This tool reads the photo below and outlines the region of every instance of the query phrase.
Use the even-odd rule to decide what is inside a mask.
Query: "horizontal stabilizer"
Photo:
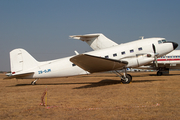
[[[18,79],[25,78],[33,74],[34,74],[34,72],[30,72],[28,73],[18,74],[10,76],[9,76],[3,79],[10,79],[14,78]]]
[[[118,44],[107,38],[107,37],[100,33],[96,33],[98,34],[91,34],[81,35],[77,35],[69,36],[74,39],[78,39],[84,41],[94,50],[98,50],[111,47],[118,45]]]
[[[84,35],[75,35],[69,36],[74,39],[79,39],[83,41],[89,41],[88,37],[89,38],[92,38],[97,37],[101,34],[88,34]]]
[[[125,61],[122,61],[106,58],[99,57],[85,54],[81,54],[71,58],[70,61],[72,62],[86,71],[87,71],[91,73],[98,72],[109,71],[114,70],[121,69],[129,63]]]

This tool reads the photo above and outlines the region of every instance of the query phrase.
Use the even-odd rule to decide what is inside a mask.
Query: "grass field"
[[[17,79],[3,80],[5,76],[4,74],[0,74],[0,119],[41,119],[46,120],[44,119],[86,120],[96,119],[105,120],[132,119],[155,119],[159,120],[180,119],[180,71],[171,71],[170,75],[164,76],[156,76],[154,72],[142,72],[130,73],[133,77],[133,82],[129,84],[121,84],[120,80],[121,79],[114,74],[108,73],[101,73],[84,76],[79,76],[64,78],[40,79],[37,81],[37,85],[30,85],[32,79],[16,80]],[[47,101],[48,107],[46,107],[39,105],[41,102],[41,96],[47,87]]]

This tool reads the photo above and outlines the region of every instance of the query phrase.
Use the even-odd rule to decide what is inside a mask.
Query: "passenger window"
[[[130,53],[133,53],[134,52],[133,48],[131,51],[130,49]]]
[[[116,52],[114,55],[113,53],[113,57],[116,57],[117,56]]]
[[[125,53],[125,51],[121,52],[122,55],[126,54]]]
[[[72,66],[76,66],[77,65],[73,63]]]
[[[138,48],[139,51],[143,50],[142,49],[142,47]]]
[[[105,58],[109,58],[108,54],[106,57],[105,55]]]

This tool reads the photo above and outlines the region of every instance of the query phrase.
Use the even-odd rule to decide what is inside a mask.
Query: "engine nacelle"
[[[146,55],[142,55],[134,57],[122,59],[123,61],[127,61],[128,63],[127,67],[137,67],[148,64],[149,63],[153,61],[154,60],[154,56],[150,54],[144,54]]]
[[[153,61],[154,59],[155,58],[151,57],[139,56],[141,57],[137,57],[138,65],[138,67],[144,65],[145,65]]]

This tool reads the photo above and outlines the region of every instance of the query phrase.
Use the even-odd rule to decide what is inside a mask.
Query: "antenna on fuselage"
[[[138,38],[143,39],[144,39],[144,36],[141,36]]]
[[[79,54],[76,50],[74,51],[76,55],[80,55]]]

